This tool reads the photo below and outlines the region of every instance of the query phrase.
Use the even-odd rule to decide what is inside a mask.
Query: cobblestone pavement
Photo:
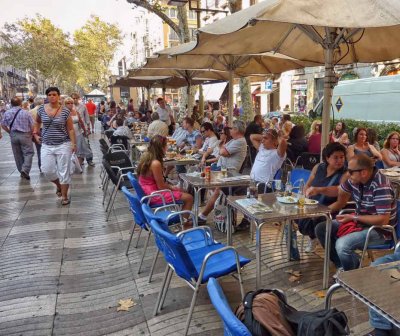
[[[160,257],[153,282],[149,284],[147,278],[155,250],[153,243],[149,249],[141,274],[137,274],[137,267],[144,240],[141,240],[137,249],[132,246],[128,258],[124,253],[132,221],[125,199],[119,194],[110,221],[106,222],[99,177],[101,162],[97,135],[90,136],[95,155],[96,168],[85,166],[83,174],[74,176],[70,206],[62,207],[55,194],[55,187],[39,174],[35,157],[30,181],[22,180],[16,170],[8,136],[4,135],[0,143],[0,335],[154,335],[180,335],[183,329],[192,293],[184,282],[173,276],[163,312],[157,317],[151,316],[165,267]],[[277,227],[272,226],[264,230],[262,276],[263,288],[280,288],[287,292],[289,303],[300,309],[322,308],[323,299],[317,297],[316,292],[321,289],[322,269],[322,258],[316,254],[302,254],[302,262],[287,262]],[[207,291],[203,288],[200,292],[189,332],[192,335],[222,335],[221,323],[208,298]],[[367,311],[364,306],[343,292],[338,292],[333,302],[335,306],[346,311],[354,335],[364,335],[369,329]],[[240,300],[237,284],[233,278],[228,277],[221,281],[224,290],[233,308]],[[234,243],[242,253],[254,258],[254,243],[249,240],[248,233],[234,236]],[[255,288],[255,262],[244,269],[245,291]],[[127,312],[117,312],[118,299],[132,298],[136,305]],[[290,283],[287,269],[300,270],[302,274],[300,281]],[[219,239],[224,240],[224,236],[216,235]]]

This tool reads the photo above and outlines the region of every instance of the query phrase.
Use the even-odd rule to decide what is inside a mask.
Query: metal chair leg
[[[103,198],[102,203],[104,206],[106,196],[108,189],[109,181],[110,181],[107,177],[104,188],[103,189]]]
[[[186,322],[184,333],[185,336],[187,335],[191,320],[197,297],[201,284],[196,284],[196,285],[192,299],[192,301],[189,310],[188,316]]]
[[[153,259],[152,265],[149,276],[148,281],[148,283],[151,283],[153,274],[154,272],[155,267],[160,251],[157,247],[157,251]]]
[[[116,195],[117,197],[118,190],[119,189],[115,188],[115,191],[113,195],[111,195],[109,203],[109,207],[108,212],[106,219],[106,221],[108,221],[111,213],[113,209],[113,206],[115,201]],[[107,209],[106,210],[107,212]]]
[[[105,210],[106,212],[109,211],[110,204],[115,192],[116,192],[116,186],[114,185],[110,195],[110,197],[107,203],[106,210]]]
[[[143,229],[141,226],[137,237],[135,243],[134,247],[136,248],[138,247],[138,243],[142,232],[143,230]]]
[[[163,295],[161,299],[159,310],[159,313],[163,308],[163,307],[167,293],[168,290],[170,285],[173,273],[172,268],[171,271],[169,273],[165,288]]]
[[[334,293],[335,292],[340,288],[341,288],[341,285],[337,283],[333,285],[332,285],[328,290],[326,294],[325,301],[325,309],[330,309],[331,304],[331,300]]]
[[[131,244],[135,229],[136,225],[136,223],[135,221],[131,232],[130,237],[126,250],[125,254],[126,254],[127,257],[128,255],[129,249]]]
[[[140,274],[142,263],[143,265],[143,262],[147,249],[151,234],[151,232],[149,229],[148,234],[148,235],[145,242],[143,249],[143,251],[140,262],[139,263],[138,272],[136,273]]]
[[[169,272],[171,271],[169,265],[167,265],[166,268],[164,276],[164,279],[161,286],[156,303],[155,308],[153,312],[153,316],[157,316],[159,308],[159,307],[165,286],[168,276]]]

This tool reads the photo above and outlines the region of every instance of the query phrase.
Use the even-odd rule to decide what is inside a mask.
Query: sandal
[[[64,205],[62,206],[70,204],[70,199],[64,199],[61,201],[61,205]]]
[[[57,189],[56,191],[56,195],[59,197],[61,197],[62,196],[61,189]]]

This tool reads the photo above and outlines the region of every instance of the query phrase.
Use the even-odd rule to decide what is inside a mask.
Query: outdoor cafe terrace
[[[21,179],[14,166],[9,137],[4,137],[2,141],[2,158],[0,164],[0,271],[0,335],[180,335],[183,331],[193,291],[181,280],[174,275],[161,313],[153,318],[153,311],[166,265],[162,257],[158,259],[152,283],[148,283],[148,276],[155,251],[153,238],[146,253],[141,273],[137,271],[144,241],[144,236],[139,242],[138,248],[131,247],[127,258],[125,252],[132,226],[132,215],[122,193],[118,193],[110,219],[106,221],[106,214],[103,207],[100,175],[102,155],[98,146],[99,135],[95,134],[92,141],[96,161],[96,168],[85,168],[84,175],[73,175],[73,185],[71,189],[71,205],[63,208],[56,200],[53,186],[40,175],[35,161],[29,182]],[[287,261],[286,248],[281,242],[280,226],[276,224],[263,226],[261,249],[261,288],[278,288],[284,291],[290,304],[298,309],[307,310],[323,309],[326,290],[322,290],[323,264],[323,250],[319,249],[314,253],[304,253],[299,239],[301,261]],[[223,335],[222,324],[208,297],[207,289],[203,287],[200,291],[189,330],[189,335]],[[333,296],[333,306],[347,313],[352,335],[363,335],[371,330],[366,306],[342,290]],[[243,256],[253,259],[242,272],[245,292],[254,290],[256,282],[255,241],[249,238],[249,232],[233,233],[233,244]],[[240,298],[237,282],[233,277],[223,277],[220,283],[233,309],[239,304]],[[216,231],[210,215],[208,222],[218,241],[226,242],[226,235]],[[126,310],[118,311],[119,300],[133,300]]]

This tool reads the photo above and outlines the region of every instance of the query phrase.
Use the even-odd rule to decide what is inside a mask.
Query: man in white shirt
[[[275,175],[282,165],[286,157],[287,142],[285,138],[281,136],[279,136],[277,131],[273,129],[268,129],[263,132],[263,134],[250,134],[250,140],[255,148],[258,152],[254,161],[250,175],[255,180],[258,182],[263,182],[267,183],[273,180]],[[249,220],[244,216],[240,224],[236,226],[236,231],[243,231],[248,229],[250,225]]]
[[[157,99],[158,107],[156,111],[158,113],[159,117],[159,119],[167,124],[167,126],[170,126],[171,125],[171,121],[170,114],[172,114],[172,112],[171,108],[167,105],[166,104],[163,98],[162,99],[161,97]]]
[[[247,144],[244,135],[246,127],[243,121],[234,121],[233,126],[231,132],[232,140],[231,140],[220,148],[220,157],[217,165],[221,167],[222,166],[229,168],[238,172],[242,166],[244,161],[246,157],[247,149]],[[203,212],[199,214],[198,221],[199,224],[205,224],[206,222],[207,216],[213,209],[216,201],[220,193],[220,189],[216,188],[213,193],[211,197],[202,211]]]
[[[252,178],[259,182],[263,182],[267,183],[273,180],[276,173],[281,167],[286,158],[287,140],[283,137],[279,137],[277,131],[273,129],[269,129],[260,134],[251,134],[250,139],[253,145],[258,151],[250,174]]]

